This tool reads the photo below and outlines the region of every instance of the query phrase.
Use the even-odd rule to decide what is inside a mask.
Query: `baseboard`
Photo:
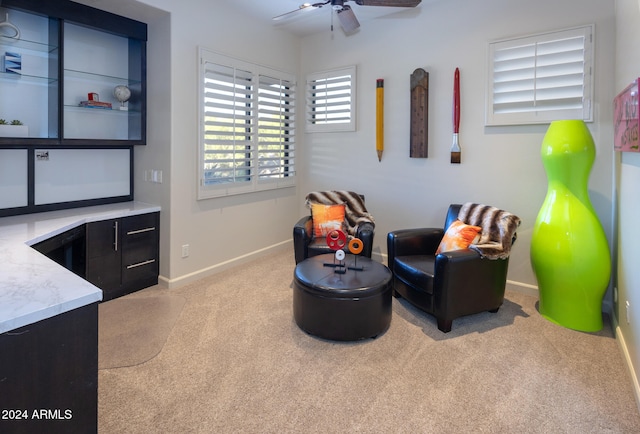
[[[159,276],[159,285],[169,289],[176,288],[223,271],[257,259],[264,256],[282,251],[286,249],[292,249],[292,239],[287,240],[228,260],[185,275],[172,279],[163,276]]]
[[[632,360],[630,356],[628,348],[623,334],[614,315],[612,315],[612,324],[614,327],[616,339],[624,358],[625,364],[627,367],[632,383],[632,387],[637,407],[640,412],[640,386]]]
[[[510,280],[507,281],[506,289],[516,292],[535,297],[539,297],[539,291],[537,285],[533,285],[522,282]]]

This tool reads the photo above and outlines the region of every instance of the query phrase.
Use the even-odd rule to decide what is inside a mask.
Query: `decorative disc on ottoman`
[[[333,230],[327,234],[326,238],[327,246],[333,250],[339,250],[343,248],[346,244],[346,237],[345,233],[339,230]]]
[[[340,261],[344,260],[346,255],[345,254],[344,250],[338,250],[335,252],[335,256],[338,261]]]
[[[352,239],[351,239],[348,245],[349,249],[349,251],[353,254],[357,255],[361,253],[363,249],[363,242],[358,238],[354,238]]]

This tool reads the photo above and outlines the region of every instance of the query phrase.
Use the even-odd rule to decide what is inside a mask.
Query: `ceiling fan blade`
[[[363,6],[378,6],[401,7],[414,7],[420,4],[422,0],[355,0],[356,4]]]
[[[331,2],[331,0],[326,1],[312,4],[308,3],[301,4],[298,9],[276,16],[272,18],[273,21],[277,21],[285,19],[296,16],[301,12],[311,11],[317,8],[320,8],[325,5]]]
[[[351,33],[360,27],[360,24],[357,19],[351,7],[345,5],[342,9],[337,11],[337,16],[344,31],[347,34]]]

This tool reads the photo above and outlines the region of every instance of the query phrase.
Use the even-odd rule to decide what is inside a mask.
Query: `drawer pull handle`
[[[118,241],[119,235],[118,236],[119,231],[118,223],[117,219],[114,223],[114,249],[117,253],[118,249]]]
[[[130,269],[146,265],[150,264],[155,262],[155,259],[150,259],[152,260],[149,260],[127,266],[127,269]]]
[[[132,235],[147,232],[151,231],[155,231],[157,229],[154,227],[150,227],[148,228],[137,230],[135,230],[127,232],[127,235]]]

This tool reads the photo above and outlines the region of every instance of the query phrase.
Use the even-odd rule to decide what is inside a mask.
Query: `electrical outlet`
[[[189,255],[189,244],[184,244],[186,245],[182,245],[182,258],[187,258]]]
[[[150,169],[144,171],[144,180],[148,182],[157,183],[162,183],[163,181],[163,175],[162,170]]]
[[[630,324],[630,304],[628,300],[625,302],[626,312],[626,320],[627,324]]]

